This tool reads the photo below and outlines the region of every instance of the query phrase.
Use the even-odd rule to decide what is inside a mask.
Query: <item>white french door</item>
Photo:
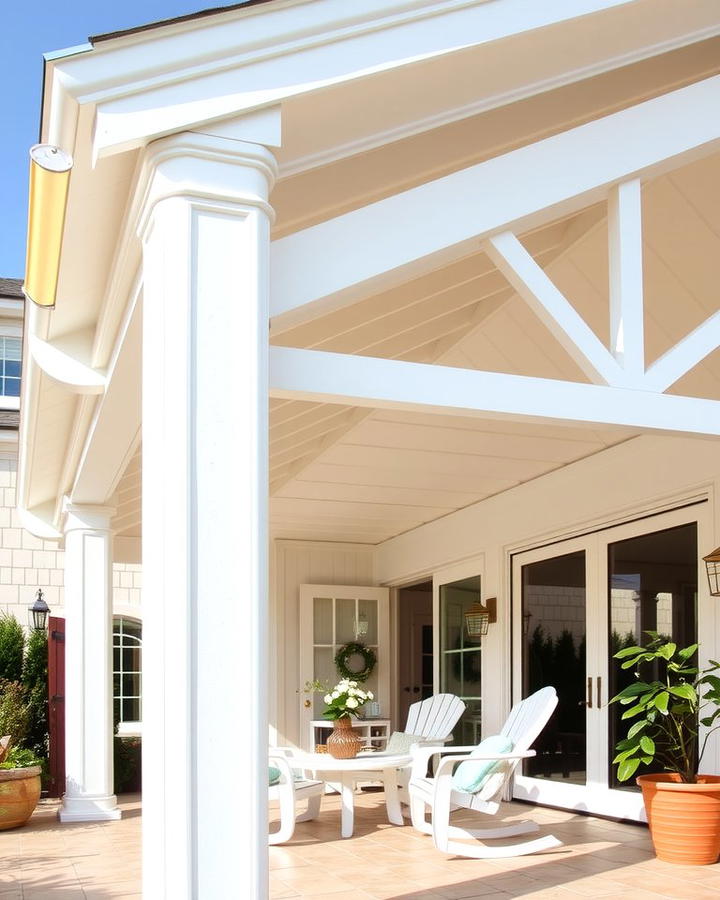
[[[536,743],[537,757],[527,762],[515,778],[514,796],[520,799],[641,821],[645,819],[641,797],[633,787],[617,783],[612,763],[614,743],[625,733],[619,719],[622,709],[607,702],[633,674],[622,670],[613,655],[621,647],[645,642],[647,629],[660,632],[683,644],[694,643],[708,616],[707,605],[697,603],[699,568],[698,544],[705,547],[707,504],[699,504],[513,555],[513,694],[514,702],[548,683],[556,687],[560,699],[553,718]]]
[[[331,687],[340,680],[334,661],[336,653],[347,643],[359,642],[372,649],[377,657],[376,666],[362,687],[373,692],[382,716],[388,716],[390,707],[389,589],[380,587],[305,584],[300,586],[299,622],[301,686],[310,681],[327,682]],[[310,750],[314,747],[310,725],[311,721],[321,719],[324,706],[322,695],[306,693],[298,692],[301,699],[301,744]],[[358,665],[362,667],[362,657],[358,657]],[[359,622],[364,633],[359,635]]]

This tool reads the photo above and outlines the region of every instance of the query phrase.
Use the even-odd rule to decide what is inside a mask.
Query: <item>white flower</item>
[[[372,692],[367,692],[367,699],[371,700],[374,699],[374,696]]]
[[[323,699],[326,704],[330,704],[332,702],[332,698],[330,694],[326,694]]]
[[[346,702],[346,706],[351,709],[353,709],[359,706],[359,704],[357,700],[351,697],[349,697]]]
[[[340,692],[336,689],[331,694],[331,699],[336,699],[340,696]]]

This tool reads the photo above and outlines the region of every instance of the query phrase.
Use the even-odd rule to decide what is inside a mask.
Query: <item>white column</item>
[[[66,672],[65,676],[66,790],[59,816],[62,822],[92,821],[121,818],[113,790],[112,640],[112,534],[109,521],[114,510],[106,507],[69,505],[66,509],[65,548]]]
[[[268,266],[271,212],[267,200],[276,172],[273,156],[262,146],[200,134],[181,134],[161,140],[147,148],[145,210],[139,227],[144,247],[143,421],[144,702],[143,727],[143,894],[154,899],[267,897],[267,419]]]

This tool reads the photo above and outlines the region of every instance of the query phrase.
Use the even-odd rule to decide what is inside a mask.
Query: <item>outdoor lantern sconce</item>
[[[720,597],[720,546],[703,559],[706,565],[710,593],[712,596]]]
[[[54,308],[58,281],[61,248],[71,168],[73,164],[72,157],[56,146],[38,143],[31,148],[26,268],[23,290],[25,296],[38,305],[47,308]]]
[[[482,637],[488,633],[489,625],[497,622],[497,598],[487,598],[484,605],[479,602],[474,603],[464,614],[467,633],[470,640],[476,641],[480,641]]]
[[[48,615],[50,610],[44,598],[42,589],[38,589],[34,603],[29,609],[29,618],[32,629],[36,631],[44,631],[46,628]]]

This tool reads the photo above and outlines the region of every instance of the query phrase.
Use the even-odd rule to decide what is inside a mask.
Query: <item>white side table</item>
[[[342,806],[341,827],[341,837],[346,838],[352,837],[354,825],[354,787],[358,772],[371,771],[384,786],[386,807],[389,822],[397,825],[404,825],[398,791],[397,769],[409,765],[413,758],[408,754],[384,755],[370,752],[351,759],[336,759],[328,754],[298,753],[292,757],[291,764],[311,773],[313,779],[325,782],[340,793]]]
[[[384,750],[390,735],[390,727],[391,723],[390,719],[374,718],[356,719],[352,720],[352,728],[360,734],[363,739],[365,746],[371,746],[378,750]],[[320,737],[319,730],[324,729],[331,732],[333,725],[333,721],[324,720],[312,720],[310,724],[309,743],[308,750],[313,753],[317,745],[326,743]]]

